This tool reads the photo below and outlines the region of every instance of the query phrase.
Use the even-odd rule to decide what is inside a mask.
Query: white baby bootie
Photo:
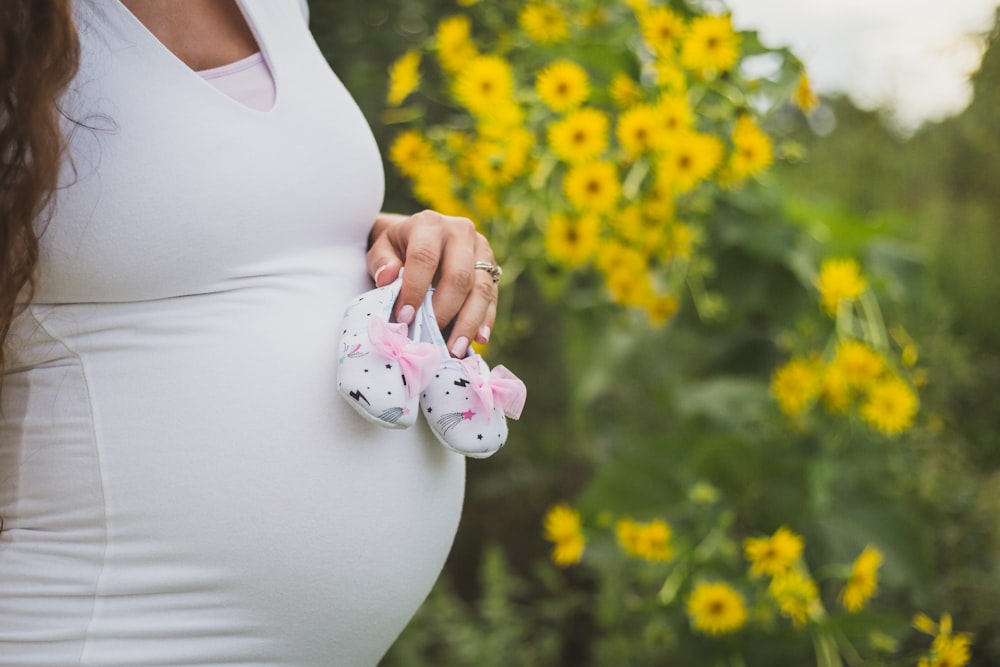
[[[340,353],[338,367],[338,389],[345,400],[367,420],[389,428],[407,428],[415,423],[419,406],[419,395],[433,377],[440,364],[441,352],[434,345],[419,341],[419,317],[415,319],[412,332],[406,324],[391,322],[392,310],[402,283],[402,271],[395,282],[359,295],[349,303],[345,311],[340,339]]]
[[[433,432],[445,447],[472,458],[486,458],[498,451],[505,443],[508,435],[507,418],[519,419],[527,393],[524,383],[502,365],[491,370],[481,356],[470,349],[469,354],[461,360],[451,357],[434,315],[430,290],[417,317],[422,323],[422,340],[431,343],[440,351],[441,363],[425,388],[421,391],[419,400],[420,410]]]

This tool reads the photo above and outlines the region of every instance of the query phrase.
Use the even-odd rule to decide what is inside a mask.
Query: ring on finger
[[[484,261],[477,261],[474,265],[475,269],[481,269],[487,271],[490,275],[495,285],[497,282],[498,284],[503,272],[501,267],[492,263]]]

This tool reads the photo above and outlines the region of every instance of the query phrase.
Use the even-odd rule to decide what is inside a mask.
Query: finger
[[[476,271],[483,277],[477,277],[473,290],[455,319],[455,323],[449,337],[448,346],[453,356],[460,358],[466,356],[470,341],[475,340],[482,342],[483,328],[487,327],[484,339],[488,340],[495,314],[495,308],[497,289],[490,276],[486,272]]]
[[[472,295],[476,280],[475,260],[490,253],[489,247],[476,231],[473,223],[465,218],[452,218],[449,222],[434,300],[435,314],[439,325],[443,330],[458,314]]]
[[[495,298],[490,304],[487,310],[486,316],[478,330],[474,340],[478,343],[484,345],[489,342],[495,322],[497,311],[497,301]]]
[[[396,305],[396,320],[408,324],[412,322],[416,311],[420,306],[439,269],[444,241],[443,217],[435,213],[427,211],[413,216],[406,226],[405,269],[402,285]]]

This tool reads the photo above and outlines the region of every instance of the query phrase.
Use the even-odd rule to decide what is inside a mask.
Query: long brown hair
[[[0,371],[4,364],[4,345],[22,292],[29,300],[33,290],[39,252],[35,221],[48,203],[57,184],[64,145],[59,119],[58,100],[76,73],[79,61],[79,46],[69,0],[0,0]]]

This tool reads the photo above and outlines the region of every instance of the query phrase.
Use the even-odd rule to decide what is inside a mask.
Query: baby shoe
[[[480,355],[472,351],[462,360],[451,357],[434,315],[430,290],[417,317],[422,323],[422,340],[433,344],[440,352],[442,361],[427,386],[420,394],[420,410],[435,435],[445,447],[472,458],[486,458],[498,451],[505,443],[508,434],[507,417],[518,419],[525,403],[526,389],[523,382],[503,366],[497,366],[491,371]]]
[[[419,395],[433,377],[440,364],[441,352],[434,345],[419,341],[420,329],[419,318],[415,318],[412,333],[407,325],[390,321],[393,307],[402,285],[402,271],[395,282],[359,295],[349,303],[345,311],[340,340],[341,351],[338,366],[338,389],[346,401],[364,417],[370,421],[389,428],[407,428],[415,423],[419,406]]]

